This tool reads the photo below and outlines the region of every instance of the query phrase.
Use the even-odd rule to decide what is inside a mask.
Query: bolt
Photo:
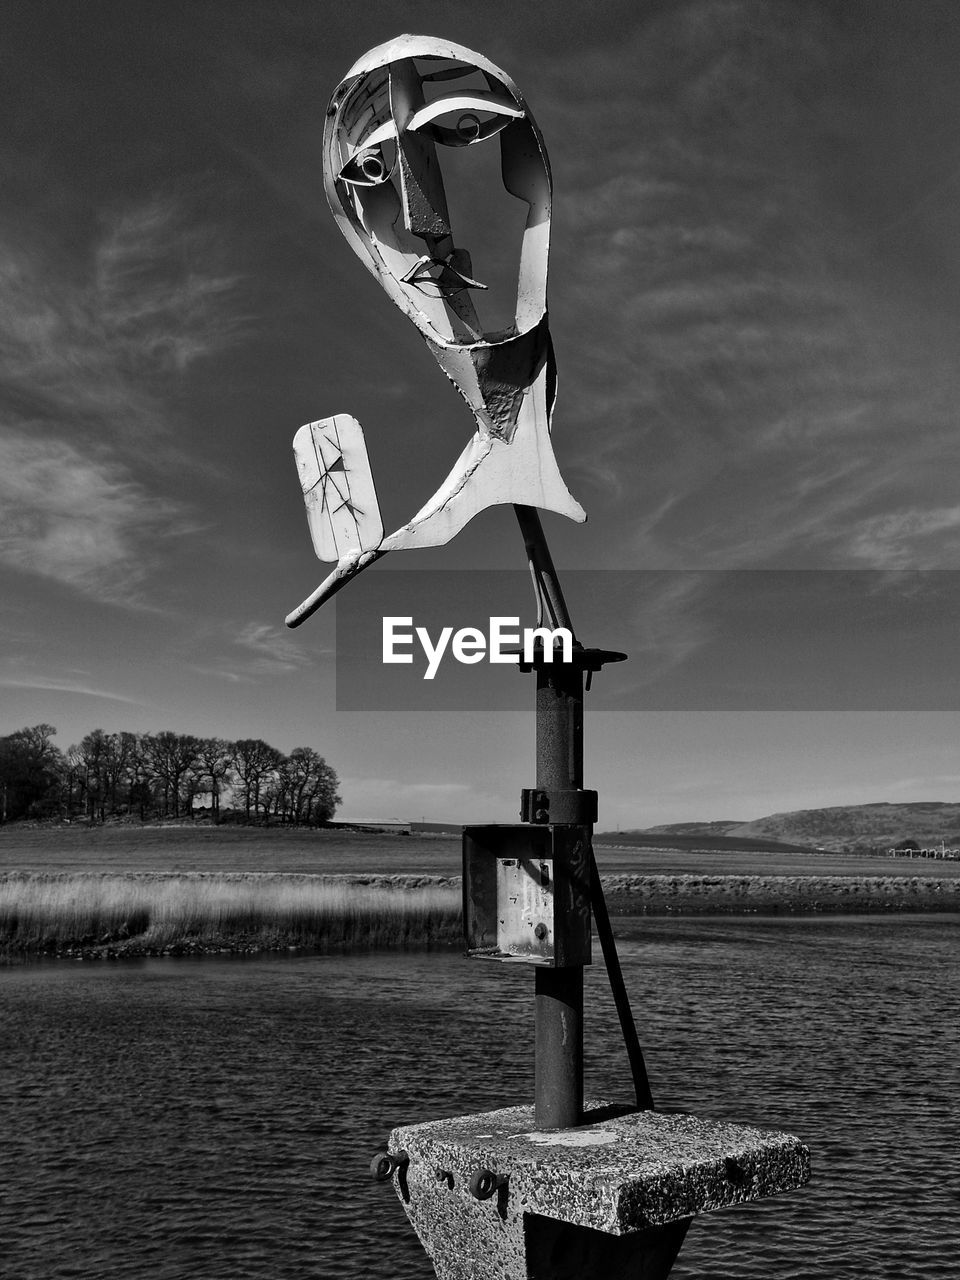
[[[385,1182],[391,1179],[395,1171],[406,1167],[409,1163],[409,1158],[405,1150],[394,1154],[383,1151],[375,1155],[370,1164],[370,1171],[375,1180],[379,1182]]]
[[[537,924],[534,930],[535,936],[541,942],[547,937],[548,929],[546,925],[542,922]]]
[[[482,1168],[474,1171],[469,1180],[469,1190],[475,1198],[482,1201],[491,1198],[504,1183],[506,1179],[499,1176],[489,1169]]]

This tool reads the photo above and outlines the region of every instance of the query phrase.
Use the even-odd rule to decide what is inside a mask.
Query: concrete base
[[[808,1148],[789,1134],[653,1111],[638,1112],[594,1101],[585,1104],[585,1124],[572,1129],[536,1131],[533,1106],[516,1107],[394,1129],[389,1138],[389,1152],[408,1156],[393,1177],[405,1209],[441,1280],[657,1280],[669,1273],[690,1221],[697,1214],[795,1189],[809,1180]]]

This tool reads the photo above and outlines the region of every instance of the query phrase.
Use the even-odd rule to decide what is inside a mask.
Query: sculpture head
[[[437,360],[474,412],[477,428],[439,488],[406,523],[385,538],[361,425],[346,414],[307,424],[293,442],[318,558],[337,559],[337,568],[286,620],[295,627],[361,570],[388,551],[444,545],[484,508],[500,504],[543,508],[582,522],[587,517],[561,477],[549,435],[556,375],[547,321],[546,289],[551,199],[550,172],[542,137],[518,88],[500,69],[470,49],[431,37],[403,35],[368,52],[351,68],[332,95],[324,133],[324,182],[328,200],[343,235],[395,304],[415,323]],[[484,163],[480,188],[471,172],[473,157],[492,159],[495,166]],[[501,199],[493,216],[491,194],[496,187]]]
[[[551,191],[550,176],[544,142],[522,96],[507,75],[479,54],[436,38],[406,35],[371,50],[352,67],[334,93],[327,115],[324,143],[324,176],[328,200],[344,235],[391,298],[417,326],[439,358],[442,351],[496,346],[532,332],[545,321]],[[456,176],[451,170],[480,161],[481,150],[499,155],[498,179],[521,218],[497,240],[485,239],[497,249],[482,261],[451,214]],[[491,281],[505,255],[519,265],[516,281]],[[510,298],[490,296],[510,288]],[[440,359],[454,381],[461,379]]]

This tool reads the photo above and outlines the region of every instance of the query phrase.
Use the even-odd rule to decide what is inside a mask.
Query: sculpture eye
[[[385,143],[366,146],[357,151],[341,168],[337,177],[352,185],[371,187],[379,185],[387,180],[393,171],[395,160],[395,147]]]
[[[467,94],[441,99],[425,106],[412,117],[406,128],[428,138],[435,143],[455,147],[468,146],[493,136],[513,120],[523,116],[522,110],[500,97]]]

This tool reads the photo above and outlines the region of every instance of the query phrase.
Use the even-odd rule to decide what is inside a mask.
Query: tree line
[[[217,822],[227,815],[245,820],[317,825],[331,821],[340,801],[337,774],[314,749],[298,746],[287,756],[261,739],[224,740],[163,731],[156,734],[94,730],[64,752],[54,744],[55,727],[43,723],[0,737],[0,823],[26,818],[105,820],[116,816],[145,820],[192,816],[200,806]]]

